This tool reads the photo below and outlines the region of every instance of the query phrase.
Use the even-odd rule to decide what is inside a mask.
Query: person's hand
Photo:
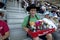
[[[27,33],[29,30],[29,28],[24,27],[24,29]]]
[[[30,29],[26,28],[25,31],[28,32],[29,30]]]
[[[1,33],[0,36],[0,40],[3,40],[2,37]]]

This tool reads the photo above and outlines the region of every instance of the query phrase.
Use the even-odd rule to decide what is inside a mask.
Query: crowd
[[[45,23],[49,25],[48,28],[52,28],[52,27],[55,28],[55,32],[52,33],[46,34],[45,35],[40,35],[34,38],[32,38],[33,40],[40,40],[40,39],[43,39],[43,40],[60,40],[60,37],[59,34],[60,34],[60,8],[47,2],[42,2],[38,0],[22,0],[22,2],[21,2],[22,5],[21,6],[22,6],[22,8],[23,8],[28,11],[29,14],[28,16],[24,18],[24,20],[22,24],[23,29],[27,32],[27,36],[31,38],[31,36],[28,34],[28,32],[31,26],[33,27],[33,25],[35,25],[34,23],[36,22],[37,20],[42,20],[43,21],[43,23]],[[0,10],[0,40],[10,40],[8,38],[9,37],[9,33],[11,33],[9,32],[9,28],[6,22],[2,19],[4,15],[3,11]],[[4,0],[3,2],[0,2],[1,5],[0,5],[0,8],[3,8],[6,9],[6,3],[7,3],[7,0]],[[42,14],[44,17],[41,19],[40,16],[37,13],[39,13]],[[19,2],[19,0],[16,1]],[[34,24],[32,25],[32,24]],[[42,25],[41,25],[42,26]]]
[[[39,38],[42,38],[44,40],[48,39],[46,40],[59,40],[60,36],[59,35],[60,31],[59,33],[60,29],[60,7],[57,6],[47,2],[48,1],[44,1],[43,4],[41,1],[41,4],[39,0],[33,0],[27,1],[29,0],[23,0],[22,3],[23,4],[22,7],[26,9],[24,10],[27,10],[29,14],[29,16],[25,17],[25,18],[22,25],[26,32],[28,33],[28,32],[30,28],[30,26],[33,26],[29,24],[31,24],[35,22],[37,21],[35,20],[41,19],[39,18],[41,17],[36,14],[39,13],[45,16],[40,20],[43,20],[43,22],[48,24],[51,25],[51,26],[48,27],[51,28],[52,25],[55,29],[55,32],[53,33],[47,34],[42,36],[38,36],[34,38],[31,39],[35,40],[39,40]],[[44,39],[45,36],[46,39]],[[57,33],[57,31],[58,31],[58,32]]]
[[[21,4],[22,2],[22,8],[25,8],[26,11],[26,9],[29,5],[34,4],[38,7],[39,7],[39,10],[37,12],[41,14],[43,14],[47,11],[49,11],[51,18],[53,16],[57,16],[59,20],[60,18],[59,19],[60,15],[60,7],[52,4],[53,3],[50,3],[46,1],[45,0],[42,4],[42,2],[38,0],[31,0],[33,1],[29,0],[22,0]]]

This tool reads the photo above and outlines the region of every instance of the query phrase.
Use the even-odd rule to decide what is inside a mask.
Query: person
[[[57,16],[53,16],[51,19],[57,27],[58,24],[58,17]]]
[[[60,10],[59,9],[55,12],[57,12],[58,20],[60,20]]]
[[[19,0],[17,0],[17,3],[19,7]]]
[[[37,0],[36,2],[36,6],[40,7],[41,4],[40,1]]]
[[[58,27],[57,31],[52,34],[54,38],[54,40],[60,40],[60,21],[59,19]]]
[[[2,19],[4,15],[3,11],[0,11],[0,40],[10,40],[8,39],[9,35],[10,31],[9,33],[9,28],[6,22]]]
[[[53,21],[56,26],[58,22],[58,16],[55,10],[50,11],[53,13],[50,13],[51,20]]]
[[[23,3],[25,10],[28,5],[29,5],[27,0],[22,0],[22,5]]]
[[[21,3],[21,7],[24,8],[25,2],[22,0]]]
[[[31,4],[35,4],[35,0],[31,0]]]
[[[6,9],[7,0],[3,0],[1,1],[5,4],[4,9]]]
[[[37,16],[36,13],[36,11],[38,7],[37,7],[33,4],[31,5],[26,8],[30,15],[30,21],[28,22],[36,22],[38,20],[35,16],[35,14],[40,20],[40,16]],[[22,25],[26,32],[28,32],[29,28],[25,25],[27,25],[29,16],[25,17],[25,18]],[[34,40],[39,40],[39,37],[35,37],[37,38],[31,38]]]
[[[19,0],[16,1],[19,3]]]
[[[59,16],[60,18],[60,10],[58,10],[60,9],[56,10],[58,18]]]
[[[40,20],[40,17],[37,13],[37,12],[39,9],[40,8],[35,6],[37,5],[34,4],[32,4],[26,8],[29,13],[29,15],[28,16],[24,18],[24,20],[22,24],[23,29],[27,32],[29,31],[27,30],[29,30],[31,25],[29,25],[33,22],[34,23],[38,20]],[[38,35],[37,37],[31,39],[36,40],[40,40],[41,38],[40,36],[40,39]],[[31,37],[29,35],[26,36]],[[45,37],[45,36],[44,35],[44,37]],[[45,40],[45,39],[44,38],[44,40]]]
[[[50,12],[52,13],[50,14],[52,17],[57,16],[56,11],[56,9],[54,9]]]
[[[59,30],[60,28],[60,21],[59,19],[58,28]]]
[[[44,14],[45,10],[46,12],[46,7],[45,6],[41,6],[41,10],[40,8],[39,13]]]
[[[52,26],[48,26],[48,28],[52,28],[53,25],[53,29],[54,27],[56,31],[57,29],[57,28],[54,23],[50,20],[49,12],[47,10],[44,14],[45,18],[42,19],[44,22],[45,23]],[[51,32],[50,34],[46,34],[46,36],[47,40],[52,40],[53,38]]]

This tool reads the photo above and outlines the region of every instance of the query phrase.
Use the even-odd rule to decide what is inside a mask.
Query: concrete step
[[[19,10],[23,11],[25,9],[18,7],[7,7],[7,9],[12,10]]]
[[[8,24],[8,25],[10,29],[10,30],[17,29],[22,29],[22,27],[23,29],[22,24]]]
[[[15,7],[22,8],[20,2],[18,5],[17,3],[9,2],[7,5],[7,7]],[[11,4],[12,4],[12,5],[11,6]]]
[[[18,24],[23,22],[23,19],[7,19],[8,24]]]
[[[12,19],[17,18],[24,18],[29,14],[24,13],[26,14],[22,13],[7,13],[7,17],[8,19],[11,18],[9,19],[14,18]]]
[[[24,30],[20,29],[12,29],[14,30],[10,30],[10,40],[24,40],[22,39],[26,38],[26,32],[25,34]]]
[[[22,25],[23,19],[29,14],[25,13],[25,12],[23,8],[22,9],[20,5],[22,4],[17,5],[17,2],[14,0],[16,2],[8,2],[6,14],[7,14],[7,22],[10,29],[10,40],[22,40],[26,39],[26,32],[22,29]]]
[[[7,6],[11,6],[14,7],[12,6],[18,7],[17,1],[13,1],[15,2],[8,2]]]
[[[7,12],[16,13],[26,13],[24,11],[14,10],[7,10]]]

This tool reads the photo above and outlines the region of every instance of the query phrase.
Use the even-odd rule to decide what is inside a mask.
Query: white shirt
[[[57,29],[56,25],[49,19],[45,18],[43,18],[43,21],[49,25],[50,25],[49,28],[52,28],[53,25],[53,28]]]

